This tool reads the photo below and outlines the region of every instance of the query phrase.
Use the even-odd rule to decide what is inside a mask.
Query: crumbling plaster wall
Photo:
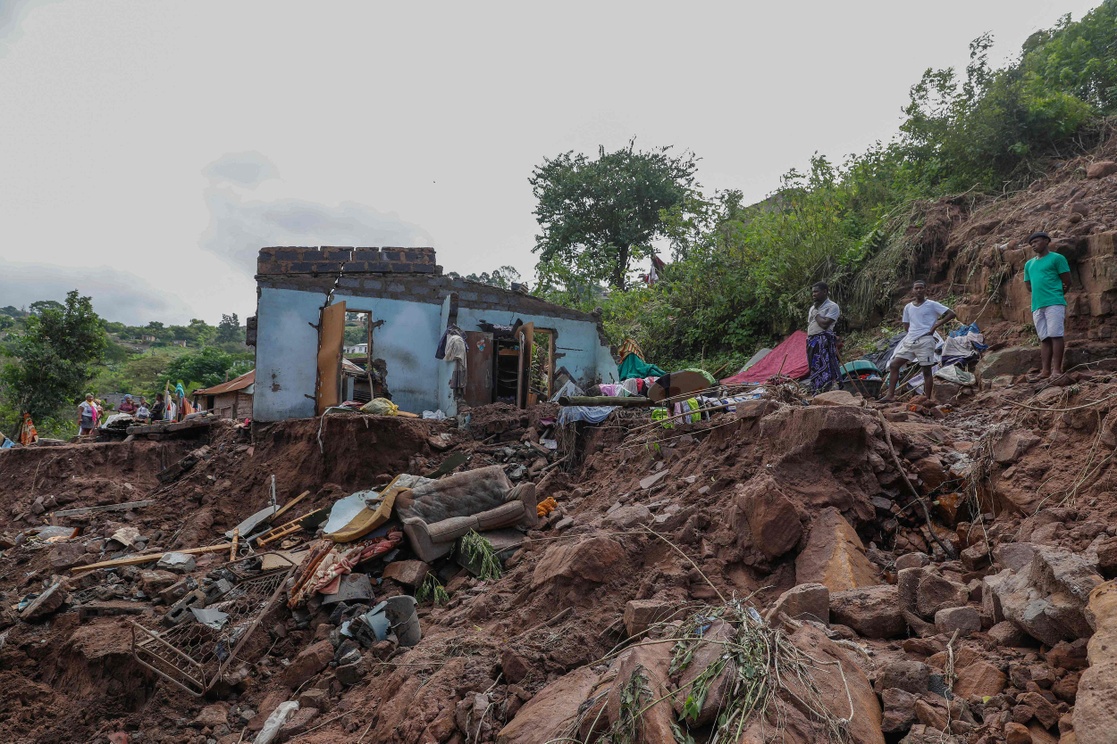
[[[319,316],[331,290],[333,303],[344,301],[349,311],[370,311],[374,321],[385,321],[373,333],[373,356],[387,362],[387,384],[394,401],[404,410],[415,412],[439,407],[450,416],[457,412],[448,386],[449,365],[433,356],[446,322],[446,299],[452,291],[459,296],[457,323],[464,330],[479,330],[479,320],[510,326],[517,318],[556,331],[556,367],[563,367],[582,384],[616,379],[616,364],[593,316],[494,287],[443,276],[431,249],[262,248],[258,264],[255,421],[270,421],[313,416]]]

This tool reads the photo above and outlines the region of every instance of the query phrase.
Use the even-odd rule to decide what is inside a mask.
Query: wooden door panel
[[[473,406],[486,405],[493,402],[494,397],[493,384],[494,349],[493,334],[484,332],[468,331],[464,334],[467,351],[467,378],[465,392],[466,405]]]
[[[315,402],[316,415],[321,415],[329,407],[338,405],[341,401],[341,364],[343,349],[346,306],[344,302],[322,308],[319,329]]]

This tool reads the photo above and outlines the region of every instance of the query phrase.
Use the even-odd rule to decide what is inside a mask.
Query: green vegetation
[[[548,160],[535,169],[529,181],[538,202],[535,213],[542,231],[533,250],[539,253],[541,259],[537,270],[544,283],[565,283],[571,271],[581,277],[595,282],[608,281],[611,287],[620,290],[625,288],[631,262],[648,257],[654,240],[664,235],[665,227],[659,215],[662,211],[676,209],[691,199],[694,192],[695,157],[688,153],[673,157],[668,146],[639,152],[633,139],[626,148],[610,153],[601,148],[596,161],[570,151]]]
[[[898,136],[837,164],[816,153],[807,172],[789,171],[776,191],[764,202],[746,207],[735,191],[704,195],[692,186],[693,158],[674,164],[680,187],[672,204],[641,194],[630,210],[646,216],[655,204],[657,217],[632,239],[617,239],[589,228],[600,204],[612,203],[600,193],[640,178],[632,148],[592,161],[566,154],[545,162],[532,177],[539,203],[536,213],[544,233],[538,241],[540,290],[548,299],[588,311],[601,306],[606,331],[613,343],[631,335],[660,366],[734,369],[759,346],[804,325],[811,283],[826,280],[844,311],[839,333],[880,323],[908,279],[931,268],[924,247],[941,237],[927,216],[941,200],[965,206],[1027,185],[1055,159],[1080,154],[1099,143],[1108,117],[1117,114],[1117,0],[1107,0],[1077,23],[1065,17],[1054,28],[1032,35],[1013,64],[993,70],[986,59],[992,38],[984,35],[973,42],[965,71],[929,69],[914,86]],[[647,257],[654,237],[669,240],[674,259],[654,286],[627,287],[623,280],[632,261]]]
[[[107,341],[102,322],[94,311],[89,297],[79,297],[77,290],[69,292],[64,304],[52,301],[33,303],[29,314],[23,318],[22,328],[9,333],[4,340],[3,349],[6,360],[0,370],[0,390],[4,394],[0,406],[0,419],[8,431],[17,431],[20,412],[29,411],[44,432],[56,429],[69,412],[65,410],[68,405],[76,406],[82,397],[95,365],[102,360]]]
[[[222,322],[214,328],[198,318],[183,326],[152,322],[142,327],[101,320],[93,311],[89,298],[81,298],[76,291],[69,293],[65,304],[50,300],[34,302],[27,309],[0,307],[0,432],[15,432],[20,411],[30,410],[41,436],[65,438],[76,434],[76,406],[86,391],[100,397],[110,393],[130,393],[152,398],[156,392],[181,381],[188,391],[221,383],[253,369],[253,352],[244,345],[244,330],[235,314],[222,316]]]

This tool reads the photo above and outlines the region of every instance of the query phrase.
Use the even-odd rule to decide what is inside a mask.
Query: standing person
[[[90,433],[95,429],[98,414],[92,394],[87,393],[83,402],[79,404],[78,408],[79,416],[79,436]]]
[[[934,335],[938,328],[956,318],[955,312],[940,303],[926,298],[926,281],[917,278],[913,283],[912,290],[915,299],[904,307],[902,319],[907,334],[897,347],[889,364],[889,381],[887,393],[881,402],[893,402],[900,369],[908,362],[916,362],[922,369],[924,384],[924,395],[930,399],[933,394],[933,368],[935,361],[936,339]]]
[[[1034,324],[1041,343],[1041,370],[1038,380],[1062,376],[1065,347],[1064,332],[1066,305],[1065,294],[1070,285],[1070,268],[1067,260],[1063,255],[1049,250],[1051,239],[1046,232],[1038,231],[1029,236],[1028,241],[1036,256],[1027,261],[1024,268],[1024,283],[1031,296],[1031,306]]]
[[[25,411],[22,415],[22,420],[18,438],[21,445],[26,446],[30,446],[38,441],[38,437],[37,430],[34,424],[30,413]]]
[[[165,397],[163,393],[157,393],[155,397],[155,403],[151,411],[151,419],[153,422],[157,421],[161,421],[165,418],[166,408]]]
[[[840,316],[840,307],[828,297],[828,285],[824,282],[817,282],[810,288],[814,302],[808,312],[807,347],[812,391],[817,394],[824,391],[840,383],[840,365],[838,355],[838,339],[832,328]]]

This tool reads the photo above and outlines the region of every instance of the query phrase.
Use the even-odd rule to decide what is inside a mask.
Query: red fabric
[[[762,383],[777,374],[794,379],[801,379],[809,374],[809,365],[806,346],[807,334],[799,329],[784,340],[754,366],[742,373],[721,380],[721,384]]]

